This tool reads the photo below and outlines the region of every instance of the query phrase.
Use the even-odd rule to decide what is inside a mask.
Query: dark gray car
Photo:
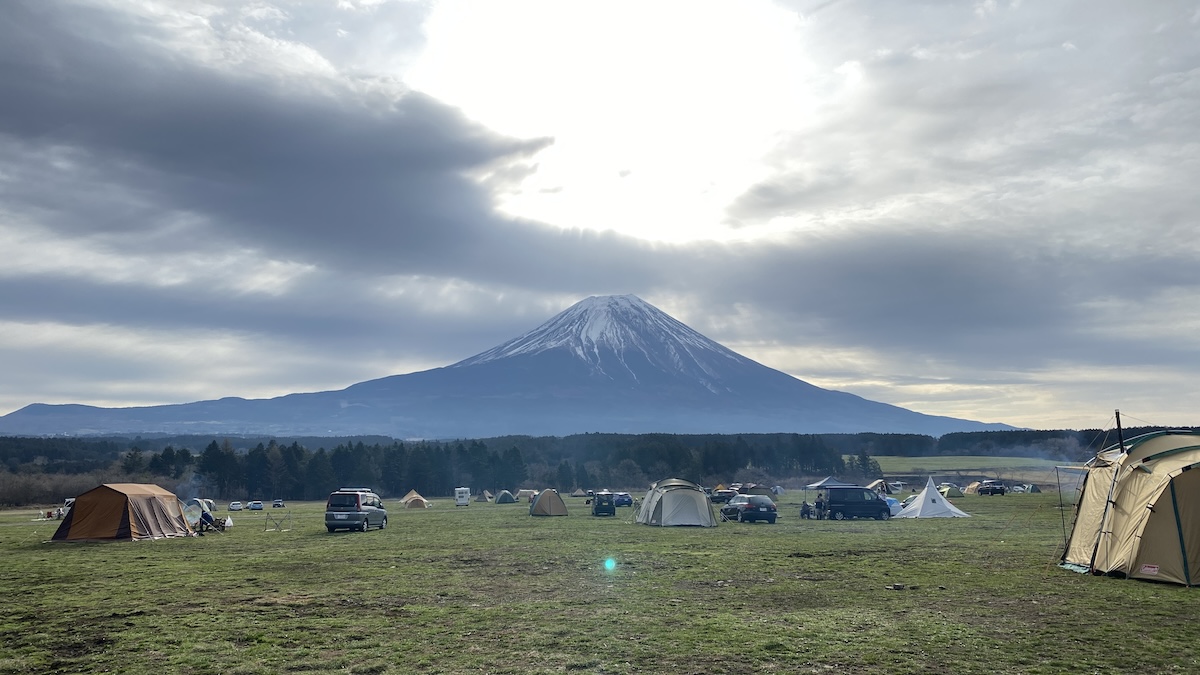
[[[873,490],[863,487],[848,487],[844,488],[827,488],[824,507],[829,519],[838,520],[849,518],[870,518],[882,520],[888,520],[891,516],[891,510],[884,498]]]
[[[325,524],[328,531],[333,532],[339,529],[366,531],[371,527],[384,528],[387,523],[387,513],[382,501],[378,495],[370,491],[350,490],[344,489],[331,493],[327,501]]]

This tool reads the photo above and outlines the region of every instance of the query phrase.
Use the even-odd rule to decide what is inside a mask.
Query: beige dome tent
[[[1063,559],[1064,565],[1093,573],[1170,582],[1189,586],[1200,585],[1200,471],[1190,470],[1200,466],[1200,431],[1161,431],[1143,435],[1101,451],[1089,463],[1078,501],[1075,520]]]
[[[541,491],[530,504],[529,513],[532,516],[564,516],[568,515],[566,506],[561,497],[555,489],[547,489]]]
[[[977,495],[981,481],[973,481],[967,485],[967,487],[962,490],[965,495]]]
[[[191,536],[192,532],[183,516],[183,505],[175,494],[157,485],[124,483],[101,485],[76,497],[73,505],[53,536],[52,541],[140,540]]]
[[[636,522],[649,525],[662,526],[689,526],[714,527],[718,524],[708,495],[697,484],[681,479],[667,479],[654,483],[644,497],[636,516]]]
[[[421,495],[414,489],[412,489],[402,498],[399,501],[406,509],[411,508],[429,508],[431,505],[428,500]]]

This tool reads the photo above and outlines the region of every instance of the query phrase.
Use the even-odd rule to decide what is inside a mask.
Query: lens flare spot
[[[606,571],[612,571],[616,568],[616,563],[615,559],[611,558],[607,558],[604,562],[604,567]]]

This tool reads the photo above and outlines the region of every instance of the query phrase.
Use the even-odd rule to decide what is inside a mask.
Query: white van
[[[455,503],[456,506],[468,506],[470,503],[471,491],[469,487],[458,487],[454,489]]]

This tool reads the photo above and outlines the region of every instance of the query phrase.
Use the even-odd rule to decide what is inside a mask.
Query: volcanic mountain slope
[[[748,359],[709,339],[636,296],[588,297],[522,336],[450,366],[359,383],[339,391],[299,394],[261,400],[230,398],[179,405],[108,409],[84,406],[35,404],[0,418],[0,433],[19,434],[149,432],[299,435],[383,434],[399,438],[469,438],[515,434],[560,435],[589,432],[636,433],[745,433],[768,432],[823,433],[864,432],[929,434],[1011,428],[1005,425],[926,415],[845,393],[822,389]]]

